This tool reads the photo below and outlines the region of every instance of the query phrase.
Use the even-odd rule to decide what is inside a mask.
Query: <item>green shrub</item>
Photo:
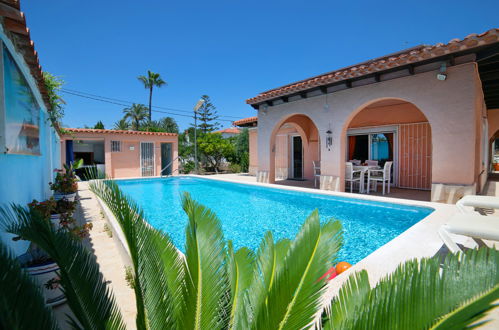
[[[181,173],[186,174],[188,174],[194,170],[195,166],[195,165],[194,161],[188,161],[182,165],[181,169]]]
[[[231,163],[229,166],[229,171],[232,173],[241,173],[241,166],[239,164],[235,163]]]

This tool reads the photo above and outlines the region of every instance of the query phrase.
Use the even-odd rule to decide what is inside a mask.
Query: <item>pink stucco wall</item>
[[[172,143],[172,155],[173,163],[172,172],[174,175],[178,174],[178,136],[143,135],[102,133],[74,133],[63,137],[61,149],[62,153],[61,157],[63,164],[65,161],[65,141],[70,139],[75,140],[104,140],[105,164],[106,175],[113,178],[141,177],[140,158],[140,142],[154,142],[155,168],[155,176],[159,176],[161,171],[161,143]],[[111,141],[122,141],[122,152],[111,152]]]
[[[346,133],[352,119],[365,107],[382,100],[398,100],[411,103],[424,114],[431,126],[433,158],[432,165],[432,183],[472,185],[477,183],[479,173],[483,172],[483,166],[479,160],[479,153],[481,123],[477,122],[483,110],[480,102],[480,84],[475,63],[467,63],[448,68],[446,81],[436,80],[436,72],[432,71],[339,91],[332,94],[312,97],[269,107],[264,114],[260,109],[258,117],[258,154],[259,170],[269,172],[269,179],[272,183],[274,176],[274,156],[272,152],[275,132],[287,118],[299,114],[305,114],[318,129],[319,139],[324,142],[327,129],[332,130],[333,144],[331,150],[326,149],[325,143],[321,143],[321,174],[344,178],[344,161],[346,146]],[[344,182],[340,179],[340,189],[344,190]]]
[[[249,174],[254,175],[255,175],[257,170],[258,170],[258,132],[257,128],[250,128],[248,132],[249,132]]]

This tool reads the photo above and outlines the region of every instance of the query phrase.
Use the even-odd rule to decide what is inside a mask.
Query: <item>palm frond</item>
[[[105,202],[118,221],[126,239],[134,268],[135,276],[135,289],[138,313],[137,318],[137,327],[141,329],[148,328],[184,328],[183,324],[184,320],[183,316],[187,307],[184,302],[183,298],[186,288],[185,282],[186,270],[184,259],[175,247],[168,236],[152,227],[144,220],[142,211],[136,204],[123,194],[115,182],[109,181],[93,181],[90,185],[92,190]]]
[[[285,258],[282,268],[277,272],[275,280],[268,294],[266,303],[261,306],[253,325],[254,328],[269,329],[300,329],[312,324],[315,315],[323,309],[321,298],[326,288],[325,282],[318,280],[331,266],[341,245],[341,226],[339,222],[330,220],[321,226],[318,213],[314,211],[306,220],[296,238],[292,241]]]
[[[24,272],[12,254],[4,244],[0,241],[0,280],[0,329],[17,329],[21,330],[40,329],[59,329],[51,308],[46,306],[42,292],[38,284],[34,282],[30,276]],[[25,317],[28,312],[30,317]]]
[[[56,231],[49,222],[44,219],[38,214],[30,212],[23,207],[12,205],[12,210],[2,209],[1,214],[3,221],[9,222],[7,226],[7,232],[20,236],[24,239],[29,240],[43,250],[56,262],[60,269],[60,281],[68,303],[78,322],[70,316],[71,323],[75,325],[79,323],[85,329],[121,329],[125,328],[120,312],[115,302],[113,294],[109,289],[100,271],[93,254],[79,241],[62,231]]]
[[[188,274],[186,303],[188,308],[185,318],[189,323],[187,329],[216,329],[221,328],[222,324],[226,324],[229,319],[226,293],[230,290],[230,286],[226,271],[225,261],[226,250],[220,221],[213,212],[191,199],[188,193],[185,193],[182,200],[184,209],[189,219],[186,230],[186,261],[188,268]]]
[[[253,273],[253,269],[252,269],[255,256],[253,252],[247,248],[241,248],[234,254],[232,242],[228,241],[228,259],[227,263],[230,280],[230,310],[229,327],[233,329],[243,329],[248,327],[247,308],[248,301],[247,299],[246,292],[251,282]]]
[[[346,329],[359,328],[428,328],[437,323],[446,324],[465,324],[474,320],[477,314],[480,315],[489,308],[491,299],[498,299],[498,292],[494,288],[499,282],[499,253],[492,249],[485,248],[478,250],[470,250],[461,255],[448,255],[442,265],[439,256],[409,261],[401,265],[390,275],[384,278],[372,289],[366,290],[369,285],[368,276],[364,273],[357,275],[349,280],[345,287],[340,290],[340,295],[332,300],[331,315],[324,323],[324,328]]]
[[[436,324],[432,326],[432,329],[463,329],[468,327],[473,324],[475,326],[482,325],[489,321],[487,320],[481,321],[477,323],[486,313],[497,306],[493,303],[499,299],[499,284],[496,284],[493,288],[481,293],[475,297],[467,301],[456,309],[440,318],[440,319]]]

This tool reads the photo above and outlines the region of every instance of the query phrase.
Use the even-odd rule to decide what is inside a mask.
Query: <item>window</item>
[[[26,80],[7,48],[3,47],[3,53],[4,88],[5,98],[5,109],[3,121],[5,122],[4,143],[6,153],[36,155],[40,155],[40,107]]]
[[[121,152],[121,141],[111,141],[111,152]]]

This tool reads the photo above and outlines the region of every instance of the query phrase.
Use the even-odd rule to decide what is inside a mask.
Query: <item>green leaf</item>
[[[78,322],[69,316],[73,326],[78,324],[87,329],[124,329],[124,324],[119,310],[113,296],[100,272],[94,256],[80,241],[63,231],[56,231],[49,222],[44,219],[36,212],[31,213],[25,208],[13,205],[12,208],[15,213],[5,209],[1,210],[2,221],[7,223],[7,232],[17,235],[35,244],[46,252],[57,264],[60,268],[60,281],[68,303]]]
[[[186,319],[188,329],[218,329],[228,322],[229,315],[227,315],[228,305],[227,293],[231,289],[225,265],[226,255],[225,243],[219,219],[210,210],[191,199],[187,192],[183,197],[183,207],[189,219],[186,231],[186,261],[188,268],[187,295],[186,299],[187,309]]]
[[[230,240],[228,246],[228,259],[227,263],[230,280],[230,310],[229,327],[233,329],[248,328],[248,320],[247,316],[248,308],[247,290],[252,280],[252,268],[255,257],[254,253],[247,248],[241,248],[234,254],[232,243]]]
[[[389,329],[428,328],[440,321],[443,325],[468,324],[488,310],[497,292],[495,288],[499,282],[499,254],[496,250],[484,248],[479,250],[471,250],[459,255],[449,254],[442,265],[440,256],[418,260],[410,260],[401,265],[391,274],[384,278],[372,289],[366,290],[369,284],[367,276],[363,274],[349,280],[339,296],[332,301],[331,316],[324,321],[324,328],[346,329],[359,328],[384,328]]]
[[[456,309],[440,318],[440,320],[431,329],[462,329],[467,327],[481,318],[488,311],[498,306],[493,303],[499,299],[499,284],[496,284],[493,288],[480,294],[466,302]],[[486,321],[482,321],[479,325],[483,325]]]
[[[124,195],[114,181],[93,181],[90,186],[92,190],[103,200],[113,213],[118,221],[125,236],[135,272],[135,290],[138,314],[136,323],[138,329],[154,328],[184,328],[184,315],[187,308],[184,298],[186,290],[186,267],[183,257],[167,235],[153,228],[144,220],[142,211],[135,203]]]
[[[325,281],[317,281],[331,266],[341,245],[341,224],[336,221],[328,221],[322,226],[320,225],[318,212],[314,211],[307,219],[295,239],[290,245],[282,267],[278,272],[274,282],[268,294],[266,304],[262,304],[254,322],[253,328],[264,329],[299,329],[311,325],[316,314],[323,309],[321,297],[325,290]]]
[[[52,308],[45,305],[43,293],[40,287],[20,266],[6,246],[0,241],[0,280],[0,329],[24,329],[28,330],[35,329],[59,329],[54,316],[52,312]],[[29,312],[29,317],[26,316]]]

